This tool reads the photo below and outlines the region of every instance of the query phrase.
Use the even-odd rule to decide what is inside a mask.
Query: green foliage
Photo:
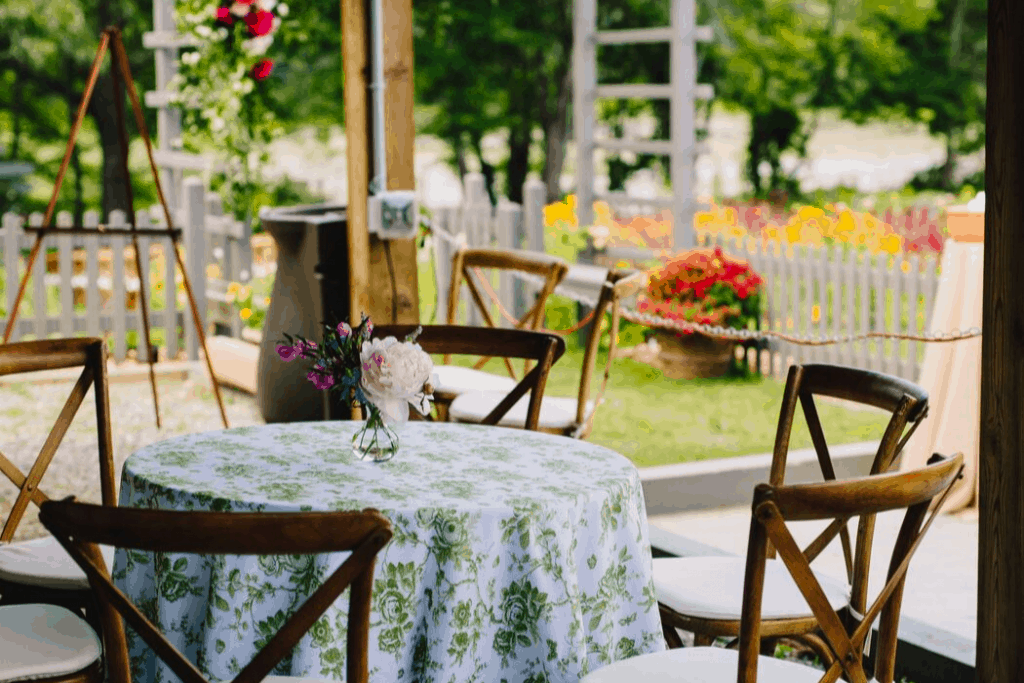
[[[137,90],[150,90],[155,76],[152,53],[141,46],[141,34],[152,29],[152,0],[6,0],[0,4],[0,121],[0,147],[5,148],[8,159],[31,162],[36,168],[15,196],[8,192],[3,210],[37,211],[49,198],[70,132],[71,118],[77,109],[104,26],[120,24]],[[58,209],[70,209],[79,215],[87,209],[106,210],[126,207],[126,197],[120,183],[102,183],[104,162],[116,164],[119,154],[109,71],[111,61],[108,50],[77,147],[59,197]],[[155,198],[144,160],[140,165],[134,144],[130,157],[138,207]],[[152,109],[144,108],[148,128],[155,131],[155,115]]]

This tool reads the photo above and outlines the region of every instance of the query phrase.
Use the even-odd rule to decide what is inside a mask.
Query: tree
[[[154,82],[152,54],[141,47],[141,34],[151,29],[152,1],[131,2],[124,0],[6,0],[0,7],[0,84],[0,106],[7,110],[12,123],[12,135],[8,149],[12,158],[25,152],[25,143],[33,137],[50,142],[66,141],[70,132],[70,120],[78,108],[103,27],[113,24],[121,26],[131,69],[137,84]],[[108,55],[87,111],[98,137],[98,145],[102,153],[101,178],[121,179],[121,147],[114,109],[115,97],[125,98],[124,91],[115,94],[109,72],[110,59]],[[113,209],[128,210],[127,194],[121,182],[101,182],[101,210],[105,217]],[[89,150],[81,142],[71,165],[75,212],[79,220],[84,209],[83,188],[85,182],[82,155]],[[37,173],[55,181],[58,161],[38,164]],[[137,195],[151,196],[151,180],[140,179]],[[149,110],[146,125],[152,129],[155,125],[155,115]]]
[[[544,145],[539,166],[550,197],[557,196],[568,128],[568,114],[571,103],[572,0],[545,0],[534,3],[503,3],[496,0],[469,4],[442,0],[416,0],[414,7],[417,100],[434,107],[435,114],[422,130],[448,141],[453,151],[452,163],[464,174],[467,154],[477,156],[493,201],[497,174],[503,174],[506,195],[514,201],[522,201],[522,186],[531,167],[530,154],[535,127],[543,131]],[[507,131],[509,154],[500,164],[490,164],[484,157],[482,147],[483,136],[496,131]]]
[[[899,15],[879,11],[871,28],[873,40],[856,43],[846,39],[839,54],[846,55],[847,62],[838,64],[835,70],[841,85],[837,102],[846,116],[857,121],[880,116],[896,117],[927,124],[930,134],[944,138],[947,155],[929,184],[948,191],[955,190],[954,177],[957,157],[982,149],[984,145],[987,4],[985,0],[936,0],[932,11]]]

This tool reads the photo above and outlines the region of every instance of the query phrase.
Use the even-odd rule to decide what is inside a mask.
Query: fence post
[[[3,242],[4,250],[4,263],[6,275],[6,308],[8,316],[12,316],[18,287],[15,283],[20,283],[19,271],[18,267],[20,251],[19,246],[19,240],[22,230],[22,217],[13,213],[4,213],[3,220],[4,238]],[[20,322],[16,322],[10,341],[18,341],[21,336],[19,332]]]
[[[126,294],[124,261],[125,239],[123,235],[111,236],[110,245],[112,252],[112,291],[111,295],[112,305],[111,309],[112,325],[111,325],[114,338],[114,357],[117,362],[123,362],[126,357]],[[111,227],[126,227],[125,214],[122,210],[113,210],[109,213],[108,222]]]
[[[57,217],[56,226],[58,230],[56,241],[58,253],[59,293],[60,316],[59,323],[59,330],[61,337],[73,337],[74,309],[71,280],[72,274],[73,240],[71,234],[62,234],[59,229],[71,227],[73,223],[73,215],[67,211],[61,211]]]
[[[515,237],[516,248],[522,248],[525,241],[525,249],[541,253],[545,252],[544,239],[544,224],[543,215],[546,198],[546,185],[539,179],[531,176],[524,184],[523,194],[524,202]],[[517,277],[514,289],[514,308],[516,317],[521,319],[530,308],[530,301],[537,290]]]
[[[99,265],[98,261],[100,236],[86,236],[84,243],[86,252],[85,271],[86,280],[85,295],[86,317],[86,335],[92,337],[101,337],[100,329],[109,329],[109,326],[101,326],[101,316],[104,308],[99,286]],[[96,228],[99,224],[99,214],[95,211],[89,210],[83,216],[83,227]]]
[[[487,248],[491,246],[491,235],[492,207],[486,190],[485,179],[482,173],[467,173],[464,180],[464,201],[462,215],[462,227],[466,234],[468,246],[472,248]],[[483,317],[467,293],[462,293],[461,297],[464,302],[468,313],[466,324],[473,326],[481,326],[483,322]]]
[[[186,266],[201,324],[205,327],[207,317],[205,233],[205,192],[202,181],[198,178],[188,178],[183,181],[183,206],[185,218],[183,227],[186,252]],[[186,311],[185,320],[186,337],[185,341],[189,360],[195,361],[199,359],[199,350],[198,337],[191,311]]]
[[[47,320],[47,296],[45,278],[47,270],[48,248],[53,245],[53,235],[43,238],[39,256],[36,260],[32,274],[33,284],[33,305],[35,321],[34,331],[36,339],[44,339],[48,337]],[[29,225],[33,227],[41,227],[43,222],[43,214],[34,211],[29,217]]]
[[[138,261],[140,270],[137,274],[139,280],[135,314],[133,318],[137,333],[137,340],[136,357],[139,362],[147,362],[154,343],[152,338],[146,339],[146,329],[143,319],[143,307],[146,306],[147,315],[153,311],[149,305],[153,300],[150,282],[150,237],[138,237]],[[150,212],[144,209],[139,209],[136,213],[135,225],[141,229],[152,227]],[[155,325],[154,320],[150,316],[149,320],[151,336]],[[145,290],[150,299],[145,300],[143,294]]]
[[[453,247],[447,240],[435,234],[431,239],[434,252],[434,258],[436,297],[437,307],[434,314],[435,323],[442,324],[447,322],[447,307],[448,291],[451,280],[451,261],[453,254]],[[433,210],[433,225],[451,234],[457,234],[455,216],[458,210],[453,207],[439,207]]]
[[[519,232],[518,227],[521,222],[522,211],[519,205],[503,199],[499,204],[497,211],[496,222],[497,241],[499,249],[519,249],[521,245],[515,240]],[[518,278],[514,278],[508,271],[502,271],[499,276],[499,299],[503,307],[518,319],[522,317],[515,308],[513,301],[513,281],[519,282]],[[513,326],[501,316],[500,326],[507,327]]]

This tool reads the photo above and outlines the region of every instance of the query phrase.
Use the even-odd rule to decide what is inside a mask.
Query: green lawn
[[[710,380],[671,380],[647,365],[626,359],[615,360],[604,403],[599,409],[590,440],[623,453],[640,467],[767,452],[772,451],[784,384],[771,378],[726,378]],[[850,409],[819,401],[819,413],[830,445],[880,439],[887,420],[883,412],[870,409]],[[552,368],[545,395],[572,397],[578,393],[583,352],[574,335],[568,337],[566,354]],[[419,274],[421,321],[430,322],[435,303],[433,263],[420,263]],[[565,329],[574,313],[568,300],[553,296],[548,306],[547,325],[553,329]],[[790,447],[811,447],[811,441],[802,417],[796,419]],[[628,326],[619,340],[627,345],[639,341],[639,326]],[[591,392],[597,391],[607,355],[601,355]],[[493,359],[484,368],[499,375],[507,373],[501,361]],[[453,362],[472,366],[475,358],[455,358]]]
[[[709,380],[672,380],[646,365],[627,359],[614,361],[604,404],[599,409],[590,441],[607,446],[625,455],[640,467],[767,452],[772,451],[784,384],[775,380],[760,378],[728,378]],[[883,413],[872,409],[852,410],[819,401],[819,413],[830,445],[880,439],[887,420]],[[545,396],[575,396],[578,390],[583,351],[573,344],[551,370]],[[803,417],[797,417],[790,448],[810,448],[811,442]],[[496,374],[506,373],[501,361],[492,359],[485,368]],[[453,363],[472,365],[473,358],[454,358]],[[599,386],[600,371],[592,384],[594,393]],[[597,363],[602,370],[607,357],[603,354]]]

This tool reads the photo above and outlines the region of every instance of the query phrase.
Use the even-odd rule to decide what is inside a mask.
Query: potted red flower
[[[719,246],[713,249],[692,250],[673,257],[651,274],[646,292],[639,297],[638,310],[667,320],[738,329],[755,329],[760,318],[763,293],[763,280],[750,266],[748,262],[725,254]],[[678,331],[673,328],[660,328],[654,332],[663,350],[661,354],[665,375],[679,378],[712,377],[725,375],[732,359],[733,342],[710,337],[695,331]]]

